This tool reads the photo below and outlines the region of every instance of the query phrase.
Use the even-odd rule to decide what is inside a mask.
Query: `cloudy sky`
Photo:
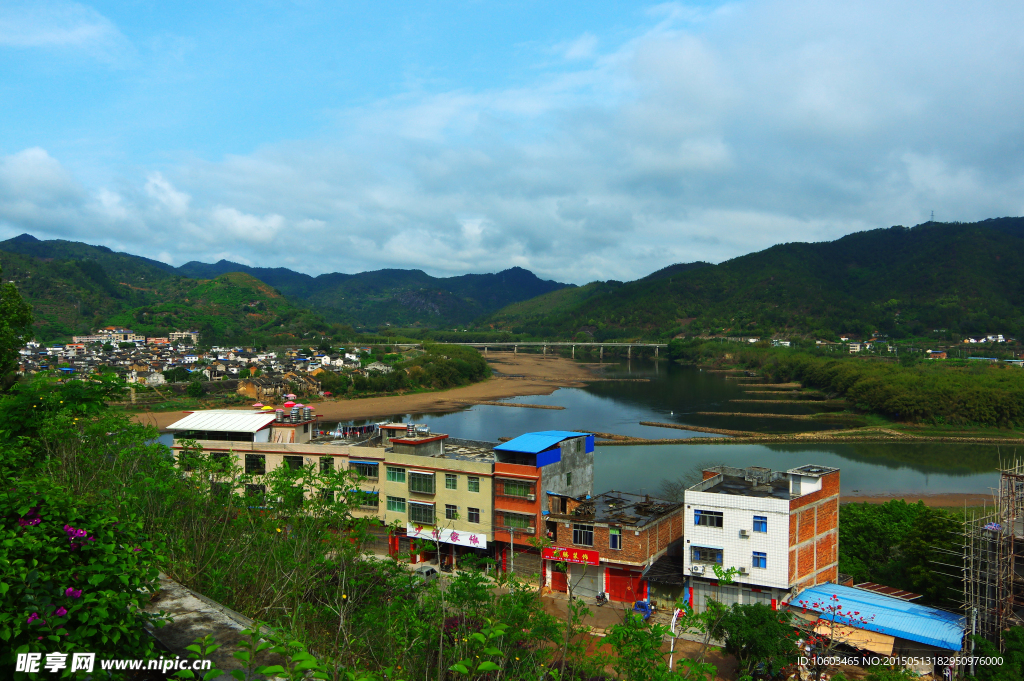
[[[723,260],[781,242],[829,240],[853,231],[928,220],[964,221],[1024,213],[1024,2],[764,0],[658,4],[537,0],[356,3],[330,1],[175,3],[140,0],[91,3],[5,0],[0,9],[0,239],[21,234],[86,241],[178,264],[224,258],[259,266],[284,266],[310,273],[415,267],[442,276],[521,266],[563,282],[635,278],[674,262]]]

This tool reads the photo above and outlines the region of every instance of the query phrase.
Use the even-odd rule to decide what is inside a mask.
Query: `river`
[[[707,434],[639,425],[640,420],[760,432],[794,432],[829,427],[804,421],[733,416],[705,416],[695,412],[760,412],[803,414],[815,413],[814,405],[755,405],[729,401],[751,397],[737,379],[663,360],[636,360],[609,364],[605,377],[651,379],[647,382],[612,381],[596,382],[584,388],[561,388],[550,395],[513,398],[505,402],[560,406],[561,410],[538,409],[477,405],[455,412],[439,414],[395,414],[393,419],[426,424],[435,432],[446,433],[453,437],[491,441],[536,430],[588,430],[648,438],[682,438]],[[960,493],[985,494],[998,485],[998,458],[1012,456],[1013,450],[992,445],[873,443],[841,444],[818,443],[802,445],[666,445],[598,446],[595,455],[595,490],[656,491],[663,480],[687,476],[699,465],[721,463],[736,466],[760,465],[783,471],[809,462],[840,468],[843,495],[928,494]],[[366,421],[353,421],[349,425],[363,425]]]

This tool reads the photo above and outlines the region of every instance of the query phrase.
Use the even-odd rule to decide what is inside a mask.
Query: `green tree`
[[[790,624],[791,614],[785,611],[776,611],[761,603],[733,605],[718,623],[717,636],[726,642],[725,650],[735,656],[743,671],[748,675],[763,674],[774,676],[785,667],[795,663],[798,655],[793,628]]]
[[[16,367],[19,349],[31,338],[33,319],[31,306],[24,301],[14,283],[0,283],[0,389],[7,389],[13,381],[9,377]],[[0,268],[0,278],[2,278],[2,268]]]
[[[1024,677],[1024,627],[1016,626],[1010,628],[1003,633],[1003,652],[999,651],[998,647],[991,642],[979,636],[972,636],[975,646],[975,655],[988,658],[1002,657],[1002,665],[980,665],[975,668],[975,678],[979,681],[1018,681]]]
[[[192,380],[186,390],[186,394],[190,397],[197,398],[202,396],[205,392],[202,382],[197,380]]]

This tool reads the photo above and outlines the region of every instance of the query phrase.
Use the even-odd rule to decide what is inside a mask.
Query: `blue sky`
[[[726,259],[779,242],[831,239],[853,231],[936,219],[969,220],[1024,213],[1022,3],[915,2],[557,3],[546,2],[356,3],[331,2],[161,3],[138,0],[118,3],[18,2],[0,5],[0,239],[22,233],[102,244],[178,264],[222,258],[313,273],[415,266],[437,275],[495,271],[517,264],[563,282],[636,278],[673,262]]]

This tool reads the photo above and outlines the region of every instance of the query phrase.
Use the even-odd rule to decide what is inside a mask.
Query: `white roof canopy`
[[[254,433],[264,428],[273,422],[276,417],[275,412],[255,412],[236,410],[208,410],[194,412],[167,427],[169,431],[205,431],[228,432],[243,432]]]

